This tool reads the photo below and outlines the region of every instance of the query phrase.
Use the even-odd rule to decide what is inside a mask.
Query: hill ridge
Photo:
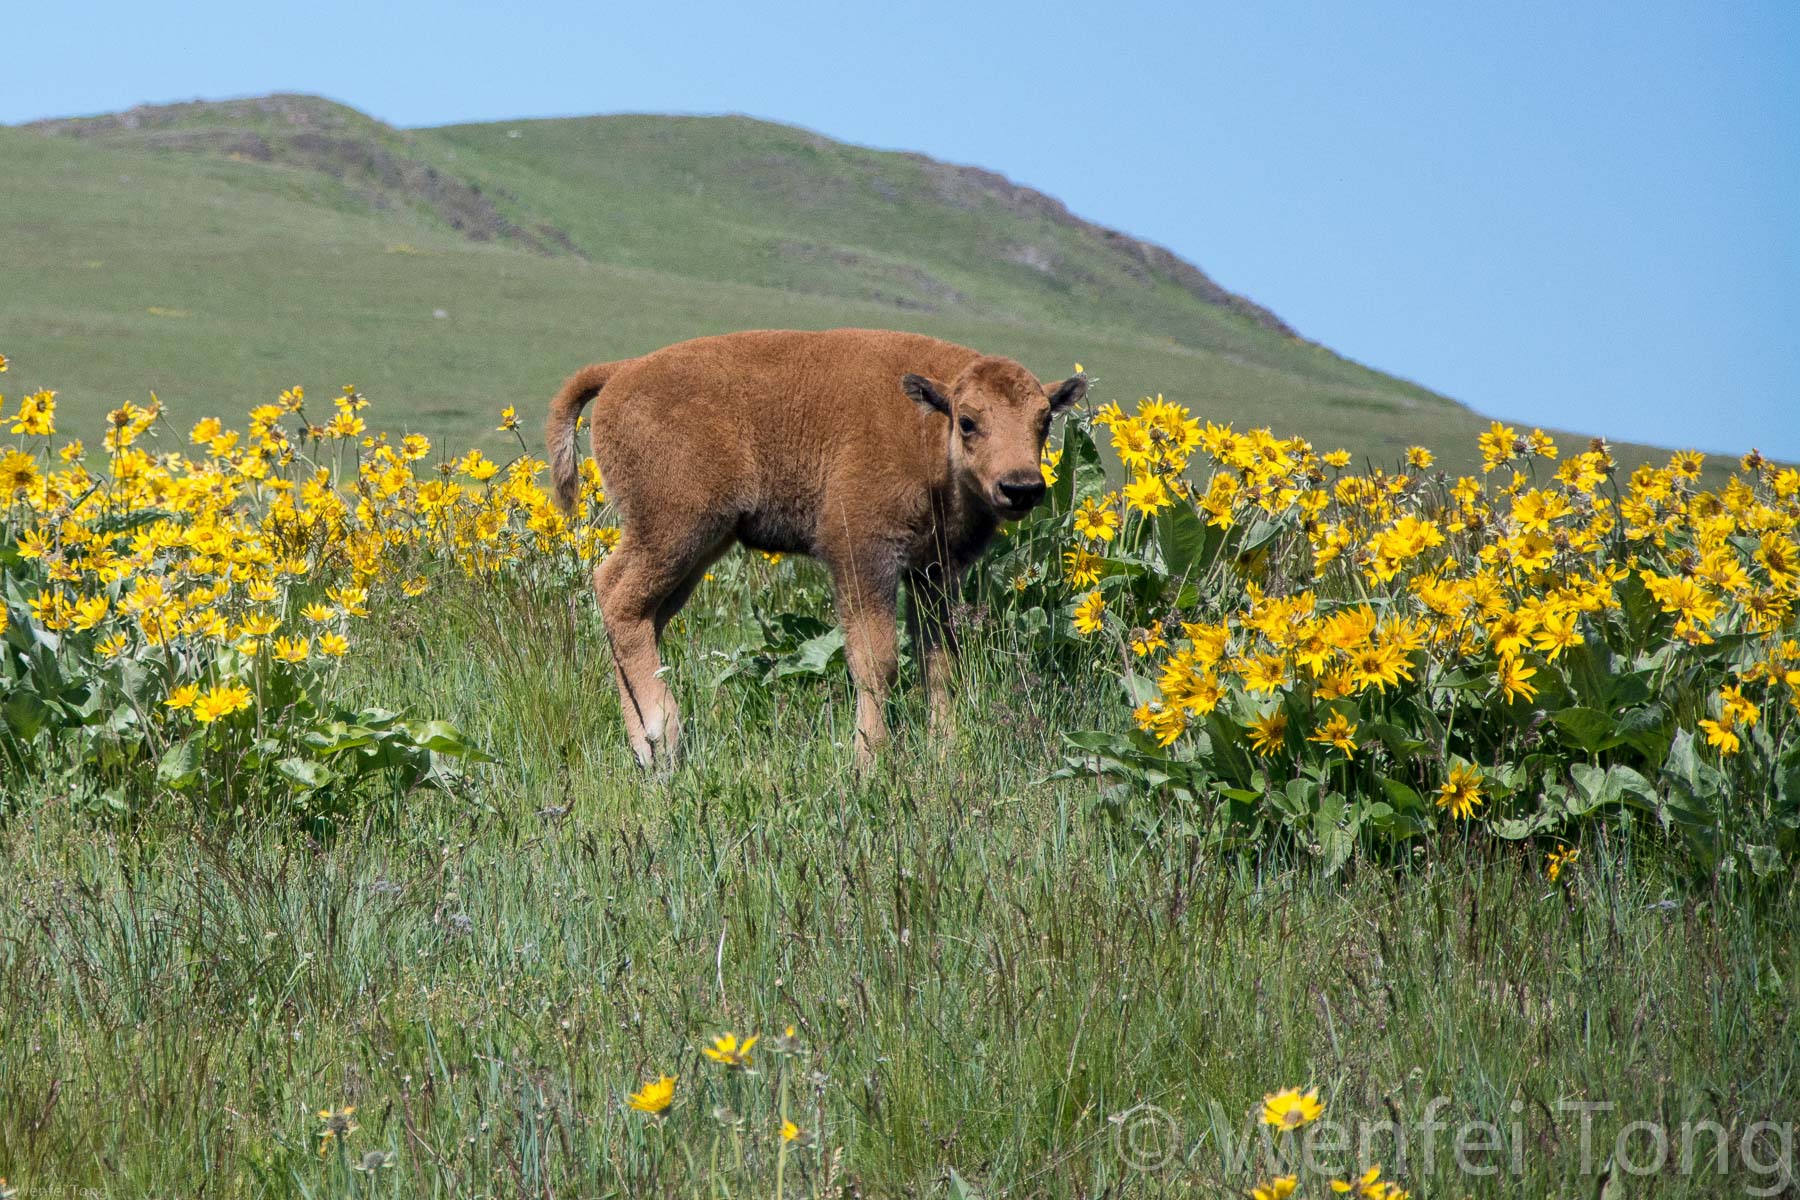
[[[473,241],[500,240],[547,253],[586,254],[563,228],[541,214],[505,215],[481,186],[421,149],[416,135],[475,128],[517,128],[547,122],[570,123],[645,120],[673,122],[740,123],[837,148],[909,162],[922,171],[941,203],[964,212],[985,203],[1064,228],[1112,254],[1123,273],[1145,285],[1168,281],[1202,303],[1228,311],[1279,335],[1302,340],[1292,327],[1266,307],[1217,283],[1206,272],[1164,246],[1078,216],[1060,199],[984,167],[949,162],[918,151],[873,149],[798,126],[745,114],[599,114],[575,117],[485,121],[472,125],[394,126],[340,101],[306,93],[273,93],[261,96],[140,105],[114,113],[40,119],[18,126],[44,135],[130,142],[152,150],[211,153],[265,163],[278,162],[319,171],[360,192],[379,208],[399,203],[417,207]],[[1054,272],[1057,266],[1043,249],[1026,244],[1007,250],[1016,264],[1039,272]],[[933,283],[939,290],[954,296],[955,288]]]

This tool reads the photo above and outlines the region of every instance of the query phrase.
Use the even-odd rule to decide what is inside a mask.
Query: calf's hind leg
[[[595,570],[595,590],[611,648],[627,734],[640,766],[666,771],[672,769],[680,747],[680,716],[675,697],[660,675],[662,664],[657,646],[663,626],[673,617],[720,548],[702,543],[702,553],[671,555],[633,539],[628,529],[616,550]]]

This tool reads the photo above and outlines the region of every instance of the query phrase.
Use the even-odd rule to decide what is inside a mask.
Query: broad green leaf
[[[1597,709],[1584,707],[1572,707],[1556,711],[1552,718],[1560,731],[1568,741],[1587,753],[1596,753],[1608,745],[1615,731],[1615,722],[1608,714]]]
[[[326,786],[335,778],[335,774],[326,765],[315,760],[296,757],[286,757],[275,763],[276,772],[303,789],[314,790]]]
[[[169,747],[161,756],[156,772],[158,781],[168,787],[178,790],[188,787],[198,778],[201,759],[197,738],[188,738]]]
[[[1209,563],[1222,536],[1221,531],[1202,523],[1196,510],[1187,503],[1179,503],[1158,514],[1154,522],[1166,572],[1177,580],[1189,578]]]
[[[1418,813],[1426,811],[1426,806],[1417,791],[1405,783],[1391,778],[1382,779],[1383,789],[1395,811],[1402,813]]]

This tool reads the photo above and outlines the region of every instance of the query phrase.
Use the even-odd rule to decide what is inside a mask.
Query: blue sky
[[[976,4],[540,4],[518,12],[487,4],[100,3],[34,6],[8,15],[0,122],[123,108],[135,103],[284,91],[320,92],[401,125],[618,111],[742,112],[806,126],[839,138],[988,166],[1058,196],[1084,216],[1166,244],[1332,348],[1506,418],[1732,453],[1753,445],[1800,459],[1800,3],[1404,3]]]

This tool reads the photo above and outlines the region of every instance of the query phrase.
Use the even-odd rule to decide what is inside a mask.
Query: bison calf
[[[657,641],[709,567],[734,542],[764,551],[814,555],[832,572],[849,665],[857,688],[857,761],[865,767],[887,735],[883,703],[897,671],[896,590],[908,582],[913,631],[935,719],[947,708],[948,596],[960,572],[983,550],[1001,520],[1020,518],[1046,494],[1039,464],[1051,419],[1084,396],[1087,380],[1079,375],[1046,388],[1019,363],[927,337],[887,331],[841,330],[825,332],[755,331],[687,341],[635,359],[588,366],[573,375],[552,402],[546,433],[556,500],[568,512],[579,491],[574,433],[580,411],[593,400],[592,450],[623,523],[622,541],[594,572],[594,586],[613,654],[628,735],[640,764],[665,767],[673,763],[679,739],[679,709],[662,676]]]

